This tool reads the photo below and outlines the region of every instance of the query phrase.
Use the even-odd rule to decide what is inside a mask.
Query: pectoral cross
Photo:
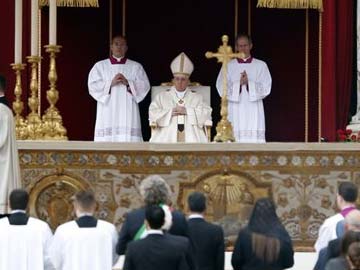
[[[233,53],[232,47],[227,44],[229,39],[227,35],[223,35],[222,40],[223,44],[219,47],[217,53],[209,52],[205,53],[206,58],[217,58],[217,61],[222,63],[223,78],[222,83],[222,89],[221,114],[221,121],[217,125],[216,129],[217,133],[213,141],[220,142],[234,142],[235,140],[233,133],[233,129],[231,124],[228,118],[228,113],[227,82],[227,65],[229,61],[233,58],[244,58],[244,53]]]

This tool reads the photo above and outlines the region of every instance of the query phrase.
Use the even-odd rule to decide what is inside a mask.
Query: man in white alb
[[[203,100],[202,95],[188,88],[189,82],[189,78],[194,68],[193,64],[185,53],[181,53],[171,62],[171,69],[174,76],[173,81],[174,85],[169,89],[158,94],[149,106],[149,118],[150,124],[153,128],[150,142],[161,142],[165,143],[186,142],[208,142],[205,124],[211,123],[211,114],[212,110]]]
[[[29,217],[26,213],[29,197],[28,193],[25,190],[17,189],[12,191],[9,198],[10,206],[12,210],[10,216],[0,219],[0,269],[13,270],[31,270],[35,269],[40,270],[50,270],[55,269],[52,264],[48,253],[52,237],[52,233],[50,228],[46,222],[35,218]]]
[[[0,215],[8,213],[8,201],[9,195],[11,190],[21,187],[21,179],[17,145],[16,143],[15,122],[12,111],[6,104],[5,97],[2,97],[0,103]],[[0,79],[0,94],[5,91],[5,78],[1,76]]]
[[[126,58],[125,55],[127,51],[127,42],[125,38],[121,36],[115,36],[112,41],[111,47],[112,56],[108,59],[103,60],[96,63],[89,73],[88,82],[89,93],[97,102],[97,112],[95,128],[94,141],[125,142],[137,142],[142,141],[141,123],[138,104],[144,99],[150,89],[150,85],[146,74],[141,64]]]
[[[236,40],[236,50],[244,54],[244,59],[233,59],[228,64],[227,82],[228,90],[228,98],[229,120],[233,126],[235,138],[237,142],[246,143],[265,143],[265,120],[263,104],[262,100],[270,94],[272,81],[270,73],[266,63],[258,59],[252,57],[250,53],[253,45],[251,39],[248,35],[239,35]],[[222,95],[222,88],[223,74],[221,70],[218,76],[216,85],[220,95]]]
[[[53,264],[57,270],[111,270],[117,258],[115,251],[115,247],[117,240],[117,233],[114,225],[105,221],[97,219],[93,216],[96,208],[96,203],[94,194],[90,191],[80,191],[75,195],[74,202],[74,208],[77,219],[61,225],[56,229],[50,250],[50,254]]]

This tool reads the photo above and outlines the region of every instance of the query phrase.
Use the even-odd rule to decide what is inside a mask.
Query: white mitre
[[[174,76],[181,76],[181,75],[189,77],[193,71],[194,67],[193,63],[191,61],[188,57],[184,52],[182,52],[173,60],[170,66],[172,72]]]

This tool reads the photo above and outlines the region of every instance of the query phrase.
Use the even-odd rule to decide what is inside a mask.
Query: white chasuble
[[[248,143],[265,143],[265,120],[263,104],[262,100],[270,94],[272,81],[270,73],[266,63],[260,60],[253,58],[250,63],[239,63],[237,59],[231,60],[228,64],[227,82],[228,90],[228,100],[229,120],[232,124],[234,131],[234,135],[237,142]],[[216,86],[221,97],[222,94],[223,76],[222,69],[218,76]],[[248,77],[248,85],[242,85],[240,88],[240,80],[241,74],[245,71]]]
[[[205,124],[211,122],[211,115],[212,109],[205,103],[204,103],[201,95],[194,92],[187,88],[183,97],[178,96],[176,93],[175,87],[171,87],[169,90],[159,93],[151,103],[149,109],[149,121],[151,126],[157,126],[152,131],[150,142],[169,143],[174,143],[179,141],[179,130],[183,124],[183,141],[180,137],[180,141],[195,143],[200,142],[208,142],[208,141],[205,129]],[[172,110],[178,105],[186,107],[186,115],[182,116],[172,116]]]
[[[29,270],[50,270],[55,269],[52,264],[48,253],[52,238],[52,233],[47,223],[37,219],[29,217],[27,225],[10,225],[7,217],[0,219],[0,269]]]
[[[114,225],[108,222],[98,219],[96,227],[84,228],[80,228],[75,221],[68,222],[59,226],[55,232],[50,250],[50,254],[53,265],[59,270],[111,270],[117,259],[115,251],[118,235]]]
[[[13,189],[21,187],[21,180],[19,162],[16,140],[15,126],[15,122],[12,111],[5,105],[0,103],[0,214],[5,213],[9,211],[7,203],[8,199],[10,193]]]
[[[88,86],[90,95],[97,101],[97,110],[94,140],[97,141],[123,142],[135,142],[142,141],[141,123],[138,103],[144,99],[150,89],[150,85],[146,74],[140,63],[127,59],[124,64],[112,64],[109,58],[96,63],[90,72],[88,79]],[[118,84],[111,87],[112,78],[119,73],[123,74],[128,81],[129,87],[122,84]]]

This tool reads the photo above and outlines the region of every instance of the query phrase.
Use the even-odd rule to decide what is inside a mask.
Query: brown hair
[[[270,263],[274,262],[278,259],[280,251],[280,240],[276,238],[257,233],[252,232],[251,234],[252,244],[252,249],[256,256],[258,258],[262,260],[267,263]]]
[[[360,242],[353,242],[350,246],[349,245],[347,258],[351,266],[351,269],[354,270],[359,270],[360,268]]]
[[[96,206],[96,201],[95,196],[93,192],[89,190],[85,190],[87,191],[80,191],[75,194],[74,199],[77,204],[85,211],[90,210],[95,206]]]

